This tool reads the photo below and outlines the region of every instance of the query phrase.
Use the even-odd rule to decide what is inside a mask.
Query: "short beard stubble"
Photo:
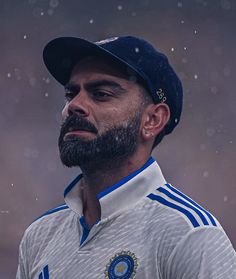
[[[134,153],[137,148],[138,142],[138,137],[142,113],[140,109],[136,113],[125,122],[116,126],[114,126],[102,134],[98,134],[95,139],[90,140],[75,135],[71,135],[64,138],[65,134],[69,131],[83,129],[96,133],[98,132],[95,126],[83,117],[74,114],[67,117],[65,121],[62,125],[60,135],[58,141],[61,161],[65,166],[70,167],[90,168],[95,166],[99,167],[110,166],[111,167],[126,159]]]

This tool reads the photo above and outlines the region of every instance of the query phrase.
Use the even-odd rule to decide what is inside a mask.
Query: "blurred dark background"
[[[0,92],[1,168],[0,229],[0,279],[15,278],[19,242],[26,227],[43,212],[63,202],[63,190],[68,183],[80,170],[62,167],[58,156],[57,143],[61,118],[60,114],[64,103],[63,88],[50,76],[42,62],[42,49],[49,40],[58,36],[78,36],[93,40],[128,34],[144,37],[167,55],[182,79],[185,91],[184,109],[181,123],[171,135],[167,136],[153,154],[159,162],[168,181],[193,198],[216,216],[224,227],[235,248],[236,246],[236,217],[235,165],[236,160],[235,143],[235,119],[236,114],[235,75],[236,58],[235,51],[236,2],[232,0],[176,0],[106,0],[102,1],[90,0],[14,0],[0,0]]]

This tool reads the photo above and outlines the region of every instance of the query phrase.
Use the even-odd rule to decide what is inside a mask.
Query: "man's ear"
[[[170,111],[168,105],[164,103],[160,103],[156,104],[152,104],[148,106],[144,112],[142,125],[141,130],[142,128],[141,132],[142,136],[145,141],[152,139],[154,140],[157,135],[163,130],[165,126],[168,122],[170,118]]]

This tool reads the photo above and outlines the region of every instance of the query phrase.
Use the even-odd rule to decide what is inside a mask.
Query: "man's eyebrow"
[[[73,82],[68,82],[64,87],[65,90],[74,91],[80,91],[80,85],[77,84]]]
[[[103,80],[96,80],[87,82],[84,86],[86,90],[91,90],[95,88],[104,87],[109,87],[115,89],[117,89],[120,93],[124,93],[128,91],[124,88],[118,83],[114,81],[105,79]],[[80,85],[73,82],[69,82],[64,86],[65,90],[80,92],[81,86]]]
[[[99,87],[109,87],[115,89],[116,89],[121,92],[126,92],[127,90],[123,88],[120,84],[114,81],[105,79],[103,80],[97,80],[89,82],[85,84],[85,87],[87,90],[92,89]]]

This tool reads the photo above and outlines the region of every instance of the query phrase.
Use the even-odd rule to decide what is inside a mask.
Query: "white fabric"
[[[236,279],[236,253],[222,228],[215,218],[183,196],[172,187],[167,185],[158,165],[152,158],[142,169],[129,176],[99,195],[99,200],[101,204],[102,214],[101,220],[93,226],[84,242],[80,245],[81,240],[84,233],[84,229],[80,222],[82,215],[82,202],[80,198],[79,181],[72,187],[65,197],[66,205],[47,213],[28,227],[21,242],[19,254],[19,264],[16,279],[91,279],[118,278],[157,279]],[[120,254],[130,254],[136,260],[131,277],[112,277],[105,271],[112,267],[112,263]]]

